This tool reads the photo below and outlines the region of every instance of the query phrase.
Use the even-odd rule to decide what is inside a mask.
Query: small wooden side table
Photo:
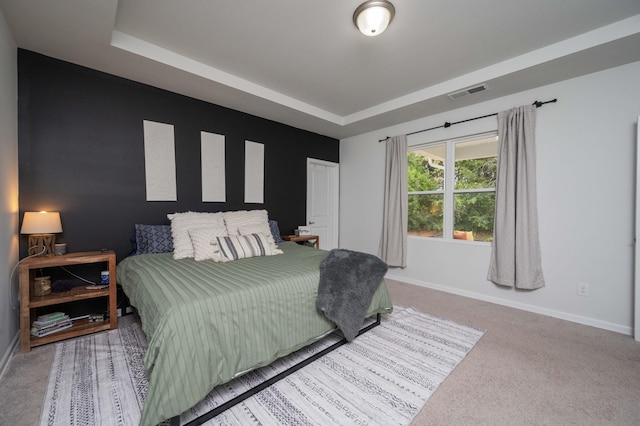
[[[285,241],[300,242],[302,242],[315,241],[314,246],[317,249],[319,249],[319,236],[315,235],[305,235],[301,236],[291,235],[284,235],[280,237]]]
[[[34,257],[23,260],[19,266],[20,320],[20,344],[21,352],[28,352],[32,347],[54,342],[104,330],[117,328],[116,279],[116,255],[114,251],[81,252],[69,253],[63,255]],[[108,269],[110,274],[110,283],[105,289],[88,290],[85,286],[75,287],[67,291],[59,293],[53,293],[43,296],[36,296],[31,293],[31,285],[34,280],[37,269],[71,265],[90,264],[100,264],[100,269]],[[36,310],[40,307],[56,305],[62,303],[75,302],[104,297],[109,315],[109,321],[99,322],[91,322],[87,319],[75,321],[71,327],[42,337],[35,337],[30,334],[31,325],[36,318]]]

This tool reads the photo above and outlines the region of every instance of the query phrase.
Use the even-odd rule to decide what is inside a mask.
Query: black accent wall
[[[339,162],[339,144],[338,140],[212,104],[20,49],[18,53],[19,99],[19,204],[21,221],[24,211],[61,211],[63,233],[57,236],[57,242],[67,242],[69,252],[107,248],[116,250],[120,261],[131,249],[130,238],[134,233],[134,223],[169,224],[166,214],[183,211],[217,211],[255,209],[267,209],[271,219],[278,220],[282,233],[292,233],[294,228],[306,222],[306,157]],[[146,202],[145,189],[143,119],[174,125],[178,202]],[[201,198],[200,131],[226,135],[226,203],[202,203]],[[244,150],[245,140],[263,143],[265,151],[265,175],[264,204],[244,204]],[[26,236],[21,236],[21,257],[26,255]]]

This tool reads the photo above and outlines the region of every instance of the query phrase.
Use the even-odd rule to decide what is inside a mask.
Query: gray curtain
[[[536,289],[545,286],[542,269],[538,229],[536,185],[535,124],[536,108],[528,105],[498,113],[498,132],[499,140],[494,233],[494,237],[488,279],[496,284],[524,289]]]
[[[406,268],[408,213],[407,176],[408,161],[407,156],[407,141],[406,134],[387,139],[386,144],[385,185],[384,196],[383,227],[379,250],[379,257],[390,266]]]

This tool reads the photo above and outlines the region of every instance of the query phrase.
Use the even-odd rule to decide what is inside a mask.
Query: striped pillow
[[[240,235],[263,234],[266,238],[270,246],[274,252],[274,254],[283,254],[278,248],[271,233],[269,225],[266,221],[262,223],[256,223],[237,227],[238,232]]]
[[[223,236],[217,237],[213,240],[219,248],[221,254],[230,260],[236,260],[246,258],[261,256],[269,256],[277,254],[272,248],[268,241],[267,236],[261,233],[254,233],[254,234],[235,236]]]

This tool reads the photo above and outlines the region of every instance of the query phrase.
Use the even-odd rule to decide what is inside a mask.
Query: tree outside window
[[[495,186],[497,171],[497,134],[493,134],[412,147],[408,153],[408,235],[449,239],[469,240],[491,242],[493,237],[493,230],[495,199]],[[453,163],[453,167],[446,166]]]

